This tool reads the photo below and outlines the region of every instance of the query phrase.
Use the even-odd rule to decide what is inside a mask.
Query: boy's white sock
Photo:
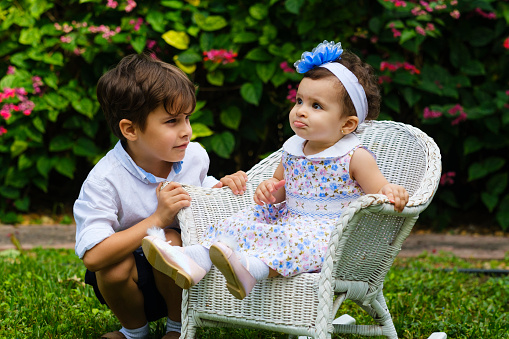
[[[171,331],[181,333],[181,322],[172,321],[171,319],[167,318],[167,320],[166,333],[171,332]]]
[[[123,327],[119,330],[128,339],[144,339],[148,338],[149,334],[149,325],[147,321],[147,324],[142,327],[135,329],[127,329]]]
[[[209,272],[211,268],[212,264],[212,263],[209,256],[209,250],[206,248],[200,245],[193,245],[189,246],[183,247],[184,251],[184,253],[192,259],[201,267],[207,272]]]
[[[268,278],[269,272],[269,268],[263,261],[256,257],[248,256],[250,257],[242,256],[241,257],[241,262],[244,267],[246,267],[253,277],[258,281]],[[249,265],[246,265],[248,261]]]

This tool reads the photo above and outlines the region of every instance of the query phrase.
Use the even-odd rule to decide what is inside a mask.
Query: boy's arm
[[[158,205],[156,211],[151,215],[137,224],[132,226],[127,229],[113,234],[85,252],[83,259],[85,266],[91,271],[97,271],[119,262],[129,255],[139,247],[143,238],[147,235],[147,230],[153,226],[163,228],[171,224],[180,209],[190,205],[190,197],[180,184],[172,182],[160,191],[161,184],[157,187],[156,192],[158,200]]]

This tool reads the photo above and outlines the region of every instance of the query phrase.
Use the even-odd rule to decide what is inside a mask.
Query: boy
[[[109,126],[119,141],[94,167],[83,184],[79,196],[74,205],[74,214],[77,226],[75,251],[87,268],[85,283],[92,285],[99,300],[110,308],[122,325],[121,330],[105,334],[102,338],[146,338],[149,333],[148,322],[167,316],[167,333],[163,338],[178,338],[180,334],[180,315],[181,291],[170,278],[151,268],[140,247],[148,229],[155,226],[165,230],[167,240],[177,245],[181,244],[180,235],[175,218],[179,210],[190,205],[190,196],[177,182],[206,187],[216,187],[229,186],[235,194],[243,194],[247,175],[241,171],[218,180],[207,175],[209,160],[207,153],[199,144],[190,142],[192,133],[189,117],[196,107],[195,86],[181,70],[173,66],[147,56],[134,54],[124,57],[115,68],[105,73],[98,82],[97,96]],[[164,181],[171,183],[161,188]]]

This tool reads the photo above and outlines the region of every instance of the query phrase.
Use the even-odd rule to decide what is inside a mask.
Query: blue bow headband
[[[357,77],[353,73],[340,63],[334,62],[340,57],[343,52],[340,42],[335,45],[333,41],[329,42],[325,40],[321,43],[310,52],[305,52],[302,54],[301,59],[295,62],[294,65],[298,73],[304,73],[316,67],[323,67],[329,70],[338,78],[345,88],[351,99],[354,105],[360,125],[365,119],[368,112],[368,107],[366,95],[362,86],[358,81]]]

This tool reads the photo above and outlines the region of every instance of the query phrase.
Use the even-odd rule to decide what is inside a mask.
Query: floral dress
[[[284,170],[286,201],[276,205],[255,206],[247,210],[243,210],[209,228],[204,236],[202,245],[208,248],[216,241],[224,242],[239,252],[259,258],[271,268],[286,277],[293,276],[300,273],[317,271],[322,267],[330,236],[342,211],[352,201],[364,194],[358,183],[349,176],[349,164],[354,151],[362,146],[357,136],[349,134],[329,148],[315,155],[307,156],[303,153],[304,139],[294,135],[283,144],[282,159]]]

